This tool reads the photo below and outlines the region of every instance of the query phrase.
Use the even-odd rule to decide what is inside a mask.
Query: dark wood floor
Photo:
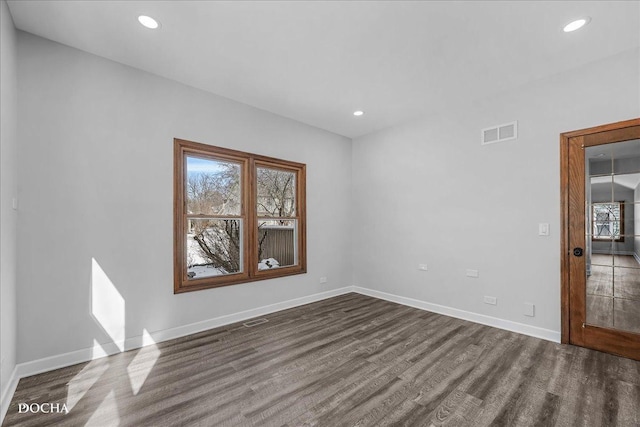
[[[586,300],[587,308],[586,319],[588,324],[598,326],[640,333],[640,264],[633,256],[623,255],[616,255],[592,254],[591,274],[587,279],[586,287],[587,291]]]
[[[20,380],[3,426],[109,426],[282,426],[375,426],[396,425],[419,426],[640,426],[640,363],[581,348],[561,345],[356,294],[349,294],[265,316],[269,322],[254,326],[232,325]],[[59,402],[70,406],[69,414],[18,414],[17,405],[22,402]]]

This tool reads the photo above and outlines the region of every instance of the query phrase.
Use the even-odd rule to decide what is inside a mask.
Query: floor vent
[[[481,137],[481,145],[485,145],[517,139],[517,121],[509,123],[483,129]]]
[[[259,319],[251,320],[247,322],[245,322],[242,324],[246,327],[251,327],[268,322],[268,319],[262,318]]]

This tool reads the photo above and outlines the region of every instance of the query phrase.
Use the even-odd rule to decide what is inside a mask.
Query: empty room
[[[0,167],[0,425],[5,426],[640,426],[640,1],[140,1],[0,0]]]

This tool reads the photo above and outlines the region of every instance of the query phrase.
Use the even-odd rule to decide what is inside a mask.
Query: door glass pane
[[[624,241],[612,242],[613,263],[616,267],[620,267],[636,269],[640,269],[640,262],[635,251],[635,244],[633,249],[630,249],[630,243],[634,243],[634,236],[624,236]]]
[[[215,216],[220,215],[230,215],[237,216],[241,215],[241,165],[226,161],[186,156],[186,171],[187,175],[186,186],[187,214],[195,214]]]
[[[586,197],[585,228],[587,265],[586,278],[586,322],[591,325],[640,333],[640,208],[640,140],[634,140],[585,148],[586,174]]]
[[[258,270],[266,270],[288,266],[297,265],[298,261],[297,244],[297,220],[274,220],[260,219],[258,225],[258,257],[259,261]]]
[[[632,299],[640,301],[640,269],[636,268],[618,267],[614,267],[614,296],[620,298]],[[636,261],[637,266],[639,265]]]
[[[586,303],[586,308],[587,312],[586,319],[587,324],[596,326],[614,328],[613,309],[614,298],[604,296],[587,294]]]
[[[296,210],[296,173],[294,172],[277,169],[258,167],[256,171],[257,189],[257,213],[259,217],[293,217],[297,215]]]
[[[636,299],[615,298],[613,299],[614,309],[614,317],[613,321],[615,329],[618,329],[631,332],[640,333],[640,300]]]
[[[587,277],[587,295],[593,295],[611,297],[613,296],[613,266],[607,266],[592,264],[591,274]]]
[[[187,275],[189,279],[197,279],[241,272],[242,266],[242,234],[241,219],[189,219],[186,244],[187,268]]]

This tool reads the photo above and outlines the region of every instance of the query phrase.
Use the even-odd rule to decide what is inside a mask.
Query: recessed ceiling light
[[[585,17],[577,20],[575,20],[567,24],[563,29],[564,32],[571,32],[577,30],[581,28],[590,22],[590,18],[589,17]]]
[[[144,15],[140,15],[137,20],[145,27],[151,29],[156,29],[159,27],[159,23],[154,19],[148,16]]]
[[[353,115],[356,116],[361,116],[365,113],[363,111],[359,110],[358,111],[354,111]]]

